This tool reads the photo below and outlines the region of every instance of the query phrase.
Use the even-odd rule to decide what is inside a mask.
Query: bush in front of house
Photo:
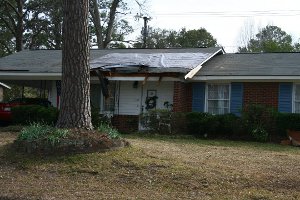
[[[245,108],[242,113],[242,122],[244,126],[248,133],[249,134],[251,135],[254,140],[261,142],[265,142],[269,139],[273,141],[276,136],[277,125],[276,124],[278,112],[271,108],[264,105],[256,104],[251,104],[246,107]]]
[[[102,124],[107,124],[111,125],[111,119],[108,117],[100,113],[100,108],[98,108],[92,107],[91,110],[91,115],[92,125],[95,127],[97,127],[101,125]]]
[[[154,110],[149,110],[148,112],[141,114],[140,119],[141,124],[144,128],[150,132],[154,133],[165,134],[170,134],[171,132],[171,121],[172,113],[170,110],[164,109],[158,109]]]
[[[182,135],[187,134],[187,119],[186,117],[187,113],[183,112],[172,112],[171,115],[171,120],[170,124],[171,128],[171,133],[173,134]]]
[[[219,126],[219,122],[216,116],[208,113],[192,112],[191,112],[186,115],[187,119],[187,129],[189,134],[199,137],[206,137],[209,135],[211,136],[217,132],[217,127]]]
[[[277,131],[278,133],[281,137],[286,136],[287,133],[286,132],[287,130],[291,130],[300,131],[300,114],[298,113],[279,113],[278,112],[276,121],[277,125]]]
[[[231,139],[247,139],[247,137],[245,134],[244,126],[243,126],[241,118],[234,114],[230,113],[229,114],[217,115],[214,116],[217,118],[218,124],[217,130],[215,134],[213,136],[218,138]]]
[[[215,115],[214,115],[207,113],[191,112],[186,115],[187,127],[188,133],[197,137],[217,138],[230,139],[239,139],[241,138],[240,134],[242,134],[242,130],[243,130],[240,122],[240,118],[233,114]]]
[[[24,105],[20,106],[17,106],[12,108],[12,118],[14,123],[17,124],[27,125],[34,122],[41,122],[45,124],[55,124],[58,118],[58,114],[59,112],[57,108],[51,107],[46,107],[38,105]]]

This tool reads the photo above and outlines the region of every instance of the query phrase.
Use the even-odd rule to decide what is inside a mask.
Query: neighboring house
[[[4,90],[7,89],[11,89],[9,86],[1,82],[0,83],[0,102],[2,102],[4,97],[3,94],[4,96]]]
[[[113,124],[123,131],[139,129],[139,115],[150,109],[163,109],[172,104],[174,112],[185,112],[196,111],[217,114],[233,113],[239,115],[242,108],[248,104],[255,103],[270,105],[282,112],[300,112],[300,53],[270,53],[248,54],[225,54],[222,48],[198,48],[194,49],[125,49],[91,50],[90,66],[91,70],[91,100],[93,108],[106,115],[113,116]],[[35,51],[23,51],[0,59],[0,80],[5,80],[9,83],[20,84],[37,87],[41,85],[49,91],[48,97],[54,106],[59,106],[61,70],[61,51],[53,50],[39,50]]]

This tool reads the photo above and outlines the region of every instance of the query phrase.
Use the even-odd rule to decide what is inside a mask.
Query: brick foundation
[[[112,119],[112,125],[119,130],[119,131],[128,133],[131,132],[138,131],[139,121],[139,116],[135,115],[115,115]]]
[[[278,101],[279,87],[279,83],[244,83],[244,96],[243,98],[244,106],[246,106],[250,104],[261,104],[265,105],[270,106],[276,109],[278,108]]]
[[[191,83],[175,82],[174,81],[174,85],[173,104],[173,111],[176,112],[191,112],[192,110],[192,85]]]

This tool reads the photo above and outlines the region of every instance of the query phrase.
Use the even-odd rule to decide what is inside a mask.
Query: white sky
[[[212,34],[217,39],[218,43],[224,47],[226,52],[235,52],[237,48],[241,30],[247,20],[253,22],[256,28],[262,28],[269,24],[277,26],[281,28],[293,37],[294,42],[298,42],[300,35],[300,0],[225,0],[205,0],[148,0],[148,13],[152,18],[148,25],[155,28],[173,29],[177,31],[181,28],[185,27],[187,29],[198,29],[202,27]],[[140,34],[141,29],[143,25],[143,21],[141,19],[139,22],[135,22],[133,27],[137,30],[134,35]]]

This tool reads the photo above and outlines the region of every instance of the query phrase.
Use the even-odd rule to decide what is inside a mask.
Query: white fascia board
[[[114,81],[144,81],[145,79],[145,77],[105,77],[109,80]],[[161,81],[181,81],[181,79],[179,78],[166,77],[162,77]],[[149,77],[148,76],[147,81],[159,81],[159,78],[161,77]],[[97,80],[97,81],[99,80],[98,77],[93,77],[95,76],[91,77],[92,82],[93,81]]]
[[[5,72],[0,72],[0,80],[61,80],[62,74],[63,73],[23,73]]]
[[[221,51],[222,51],[223,55],[224,53],[225,52],[221,49],[219,50],[214,53],[209,57],[197,66],[191,70],[188,74],[186,74],[184,78],[187,79],[192,79],[197,72],[198,74],[198,71],[203,67],[201,66],[205,63]]]
[[[300,76],[195,76],[191,81],[226,81],[224,80],[236,81],[247,82],[252,81],[271,82],[269,81],[275,82],[290,81],[300,81]]]
[[[0,85],[8,89],[11,89],[11,87],[1,82],[0,81]]]

